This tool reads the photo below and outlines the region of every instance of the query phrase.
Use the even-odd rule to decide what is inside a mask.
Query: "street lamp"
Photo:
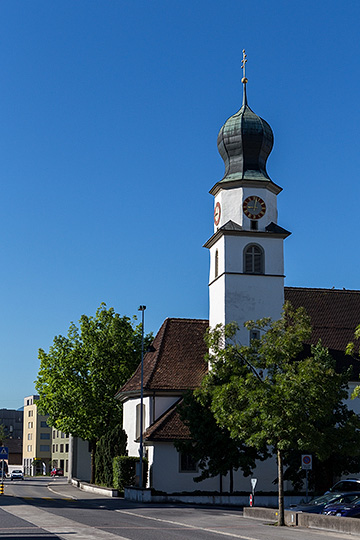
[[[141,377],[140,400],[140,446],[139,450],[140,460],[140,469],[139,480],[140,488],[144,487],[143,486],[143,371],[144,349],[144,313],[147,307],[141,304],[138,309],[138,310],[142,312],[142,331],[141,354]]]

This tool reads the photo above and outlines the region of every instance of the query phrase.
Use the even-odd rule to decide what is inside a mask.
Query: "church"
[[[220,130],[217,141],[218,149],[225,165],[225,175],[209,191],[214,196],[213,235],[203,244],[210,252],[209,288],[209,320],[168,318],[164,321],[143,361],[143,399],[141,400],[141,365],[116,395],[123,403],[123,426],[128,438],[128,455],[139,456],[141,417],[144,423],[143,436],[144,452],[149,464],[148,486],[159,492],[171,493],[201,491],[220,491],[220,478],[209,478],[198,484],[192,480],[198,475],[195,464],[175,449],[174,441],[189,439],[189,431],[180,419],[177,407],[184,393],[199,386],[208,369],[204,358],[207,352],[203,337],[207,328],[235,321],[240,328],[236,340],[245,345],[258,336],[257,331],[250,332],[243,326],[246,321],[269,317],[275,320],[279,318],[285,301],[290,301],[294,308],[305,307],[311,319],[313,329],[311,343],[317,343],[319,339],[327,347],[340,369],[351,365],[351,359],[345,355],[345,347],[353,338],[355,328],[360,322],[360,291],[348,290],[284,287],[284,242],[291,233],[278,224],[277,195],[283,190],[268,176],[266,163],[273,146],[273,132],[268,123],[253,112],[248,104],[245,70],[246,54],[243,56],[243,100],[241,108],[226,121]],[[274,489],[273,481],[277,477],[275,460],[268,460],[257,465],[258,490],[269,491]],[[249,491],[250,480],[237,471],[234,476],[235,491]],[[359,379],[359,366],[354,366],[352,388]],[[347,404],[360,414],[360,399]],[[229,477],[221,480],[223,491],[229,490]]]

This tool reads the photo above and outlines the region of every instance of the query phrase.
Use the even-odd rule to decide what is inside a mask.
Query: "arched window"
[[[245,247],[244,252],[244,273],[255,274],[263,274],[265,265],[264,262],[264,251],[262,247],[256,244],[250,244]]]
[[[218,276],[219,270],[219,259],[218,250],[216,250],[215,255],[215,278],[219,277]]]

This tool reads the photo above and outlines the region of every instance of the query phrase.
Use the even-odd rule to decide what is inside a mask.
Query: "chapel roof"
[[[344,351],[348,343],[353,340],[355,328],[360,322],[360,291],[356,290],[285,287],[284,291],[285,295],[285,300],[290,301],[294,308],[303,306],[306,310],[311,319],[312,329],[311,343],[316,344],[320,338],[323,345],[333,350]]]
[[[178,407],[184,401],[180,399],[162,415],[150,426],[146,430],[144,436],[144,442],[151,441],[153,442],[158,441],[165,442],[177,440],[186,440],[190,439],[190,430],[181,420]]]
[[[169,392],[197,388],[207,370],[207,364],[205,360],[207,349],[204,338],[208,325],[208,320],[167,318],[162,325],[155,338],[149,351],[144,355],[143,378],[143,384],[144,392],[162,391]],[[122,398],[139,392],[141,380],[141,366],[140,364],[134,374],[117,393],[117,397]]]

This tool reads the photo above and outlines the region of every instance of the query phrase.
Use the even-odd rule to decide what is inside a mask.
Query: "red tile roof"
[[[285,287],[285,300],[290,301],[293,307],[297,308],[301,306],[305,308],[311,319],[313,330],[311,339],[311,343],[317,343],[320,338],[323,345],[329,348],[340,351],[344,351],[347,344],[353,340],[355,327],[360,323],[360,291],[354,290],[349,290],[306,288]]]
[[[144,435],[144,441],[158,441],[165,442],[177,440],[190,440],[190,432],[187,426],[182,422],[178,411],[178,407],[182,400],[180,399],[151,425],[146,431]]]
[[[153,342],[154,352],[147,352],[144,356],[144,392],[149,391],[183,391],[190,388],[197,388],[207,370],[207,364],[204,358],[207,352],[204,336],[208,326],[208,320],[167,318],[164,322]],[[134,374],[118,392],[117,397],[125,397],[132,394],[139,393],[141,378],[141,367],[140,364]]]

